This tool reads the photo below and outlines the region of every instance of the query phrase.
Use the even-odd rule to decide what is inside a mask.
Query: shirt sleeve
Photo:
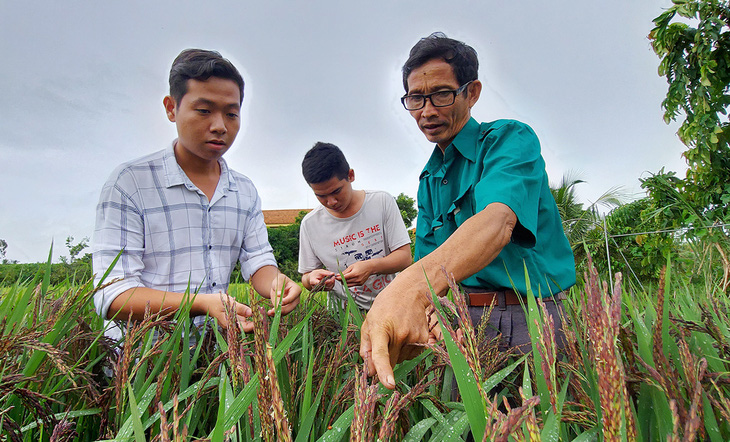
[[[308,227],[309,223],[306,217],[302,221],[300,228],[298,269],[299,273],[304,274],[323,267],[323,263],[318,258],[312,246],[310,236],[308,232]]]
[[[128,289],[143,286],[140,276],[143,269],[144,225],[141,210],[133,199],[134,191],[128,190],[135,187],[124,185],[133,183],[133,176],[123,171],[118,178],[110,180],[103,186],[96,212],[96,223],[92,248],[92,258],[96,284],[108,284],[94,294],[95,311],[106,320],[109,307],[116,297]]]
[[[239,257],[241,264],[241,272],[244,279],[248,281],[253,274],[259,269],[267,265],[277,266],[276,260],[273,253],[273,250],[268,240],[268,235],[261,207],[261,202],[257,192],[256,193],[253,207],[246,220],[244,228],[244,236],[243,245]]]
[[[411,242],[401,214],[394,197],[389,194],[384,192],[384,200],[383,204],[384,218],[384,224],[385,230],[384,235],[388,247],[387,254]]]
[[[513,242],[526,247],[534,247],[536,241],[538,212],[545,165],[540,152],[539,140],[530,127],[520,122],[508,120],[502,125],[487,132],[482,144],[484,152],[481,158],[483,165],[483,173],[475,188],[476,211],[480,211],[490,204],[496,202],[506,204],[515,214],[519,222],[513,233]]]

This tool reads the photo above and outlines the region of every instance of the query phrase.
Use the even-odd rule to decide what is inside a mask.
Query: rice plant
[[[90,441],[94,440],[155,441],[209,440],[214,441],[430,441],[465,440],[470,433],[475,440],[663,440],[730,440],[730,318],[726,295],[698,292],[672,275],[670,264],[659,287],[639,293],[624,289],[618,274],[611,288],[592,270],[568,295],[563,319],[566,345],[561,351],[552,337],[556,322],[533,297],[527,297],[533,349],[527,355],[499,352],[497,342],[484,339],[484,330],[471,324],[458,285],[452,282],[449,295],[433,299],[435,314],[443,328],[444,341],[425,347],[419,357],[396,366],[396,391],[388,391],[367,375],[357,350],[363,315],[351,300],[343,309],[328,307],[322,295],[307,295],[299,308],[287,316],[266,317],[267,302],[242,285],[232,287],[231,294],[254,307],[255,332],[247,335],[234,327],[224,331],[211,322],[196,329],[184,308],[171,317],[147,313],[142,321],[128,323],[125,339],[117,343],[103,337],[103,323],[92,310],[93,282],[49,285],[48,266],[31,281],[20,281],[3,289],[0,306],[0,441]]]

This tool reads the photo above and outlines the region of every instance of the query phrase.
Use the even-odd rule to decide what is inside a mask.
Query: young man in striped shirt
[[[278,270],[261,212],[261,202],[254,186],[247,177],[228,168],[223,156],[230,147],[239,131],[244,82],[238,70],[217,52],[194,49],[182,51],[173,63],[169,76],[170,94],[162,100],[168,119],[176,125],[178,138],[163,150],[121,165],[112,174],[102,189],[97,211],[93,250],[93,263],[97,281],[109,270],[105,282],[114,281],[96,293],[94,299],[96,310],[104,319],[141,320],[148,305],[151,312],[172,314],[185,303],[187,290],[193,298],[190,313],[198,325],[206,315],[216,319],[221,327],[228,327],[226,304],[233,306],[243,331],[252,331],[251,309],[226,294],[231,272],[240,260],[242,274],[262,296],[281,302],[283,312],[288,313],[298,305],[301,288]],[[119,330],[108,334],[122,336]],[[112,268],[112,263],[119,254],[119,260]]]

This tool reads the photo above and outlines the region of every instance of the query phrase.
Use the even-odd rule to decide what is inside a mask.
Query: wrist
[[[194,316],[204,316],[209,313],[209,306],[213,300],[212,296],[216,296],[219,300],[221,294],[215,294],[199,293],[193,298],[189,315]]]
[[[423,268],[418,268],[413,266],[409,267],[399,274],[396,280],[402,276],[406,285],[414,288],[414,290],[406,291],[412,299],[412,301],[425,308],[431,305],[432,299],[432,289],[438,295],[439,291],[434,285],[434,281],[430,280],[425,273]]]

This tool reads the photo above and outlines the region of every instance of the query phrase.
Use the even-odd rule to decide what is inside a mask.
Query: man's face
[[[413,111],[409,111],[428,140],[437,144],[443,151],[448,147],[470,118],[470,109],[477,102],[482,85],[475,79],[467,88],[468,96],[463,93],[455,97],[455,101],[452,105],[444,107],[434,107],[430,100],[426,100],[424,108]],[[411,72],[407,79],[408,95],[419,94],[428,94],[439,91],[448,90],[454,90],[460,87],[452,68],[448,63],[441,59],[432,59]]]
[[[354,172],[351,168],[346,179],[340,179],[335,176],[326,181],[319,183],[311,183],[309,184],[318,200],[325,207],[336,214],[340,214],[346,212],[352,202],[353,196],[352,181],[354,181]]]
[[[187,81],[188,91],[177,104],[171,96],[165,97],[164,103],[169,120],[176,123],[178,135],[178,148],[183,149],[185,153],[205,162],[217,161],[228,150],[235,139],[240,127],[240,94],[239,87],[233,80],[212,77],[205,81],[191,79]]]

